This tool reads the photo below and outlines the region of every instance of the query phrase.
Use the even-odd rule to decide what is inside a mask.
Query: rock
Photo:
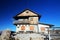
[[[4,30],[3,32],[2,30],[1,39],[2,40],[9,40],[11,32],[10,30]]]

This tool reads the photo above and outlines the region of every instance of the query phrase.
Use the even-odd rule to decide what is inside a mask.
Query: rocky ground
[[[21,40],[39,40],[43,40],[43,37],[42,39],[39,37],[36,37],[38,36],[39,36],[41,35],[37,34],[34,33],[30,35],[29,33],[27,34],[20,34],[16,35],[16,32],[8,30],[3,30],[5,31],[0,31],[0,40],[20,40],[21,37]],[[36,36],[35,38],[35,34]],[[20,36],[19,37],[19,35],[20,35]]]
[[[8,30],[3,30],[5,31],[0,31],[0,40],[15,40],[14,36],[15,34],[14,33],[16,32]]]

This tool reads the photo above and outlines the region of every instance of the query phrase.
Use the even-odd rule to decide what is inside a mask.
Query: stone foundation
[[[38,34],[18,34],[14,37],[16,37],[16,39],[21,40],[44,40],[45,36]]]

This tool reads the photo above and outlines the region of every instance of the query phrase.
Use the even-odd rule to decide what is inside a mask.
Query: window
[[[28,11],[25,13],[30,13]]]
[[[25,26],[21,26],[21,30],[25,30]]]
[[[45,27],[42,27],[40,28],[43,33],[45,31]]]
[[[33,17],[32,18],[31,16],[30,21],[33,21]]]
[[[34,26],[30,26],[30,30],[34,30]]]
[[[18,26],[17,28],[19,28]]]

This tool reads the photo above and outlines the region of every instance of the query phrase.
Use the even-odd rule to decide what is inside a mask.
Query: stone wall
[[[36,38],[31,37],[30,40],[44,40],[44,38],[40,37],[34,37]]]
[[[45,36],[38,34],[18,34],[14,37],[17,39],[22,40],[44,40]]]

